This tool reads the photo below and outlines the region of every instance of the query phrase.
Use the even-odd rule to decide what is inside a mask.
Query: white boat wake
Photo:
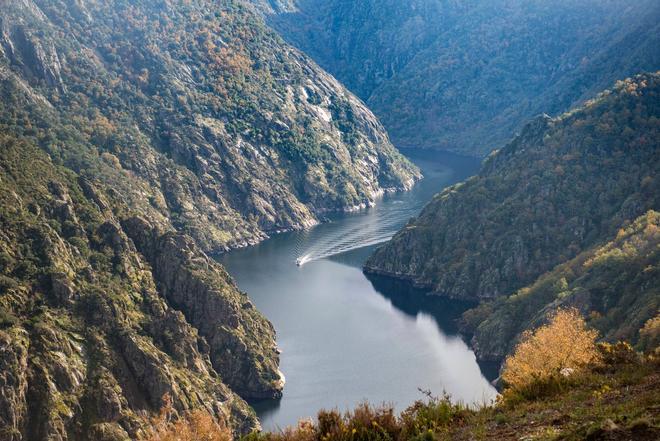
[[[322,224],[312,229],[300,233],[294,253],[296,266],[302,266],[308,263],[355,250],[383,243],[391,239],[394,234],[406,223],[411,216],[416,215],[422,205],[415,202],[394,200],[380,205],[371,209],[366,213],[345,218],[339,223]],[[380,209],[386,205],[390,205],[385,209]]]
[[[311,256],[308,254],[297,258],[296,261],[296,265],[299,266],[303,266],[303,265],[311,260]]]
[[[313,261],[324,259],[333,256],[362,248],[379,244],[386,242],[393,236],[394,231],[389,231],[380,232],[376,234],[368,234],[359,236],[347,234],[340,238],[338,237],[333,240],[320,241],[300,255],[296,259],[296,266],[302,266]]]

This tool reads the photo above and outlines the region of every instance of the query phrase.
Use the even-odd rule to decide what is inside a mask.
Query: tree
[[[174,412],[171,397],[167,395],[163,398],[164,404],[158,417],[152,419],[152,429],[145,438],[146,441],[232,441],[232,435],[226,425],[221,424],[214,419],[213,416],[204,410],[195,410],[178,419],[173,418]]]
[[[523,387],[537,380],[541,380],[572,371],[566,371],[565,369],[576,371],[595,360],[598,354],[595,343],[597,336],[597,331],[588,329],[584,320],[578,311],[574,309],[564,309],[556,312],[551,318],[549,323],[538,328],[534,332],[528,331],[524,333],[520,342],[516,347],[513,354],[506,359],[502,378],[510,387],[516,388]]]

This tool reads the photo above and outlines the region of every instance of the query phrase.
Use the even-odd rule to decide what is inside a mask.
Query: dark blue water
[[[425,295],[410,288],[407,284],[380,277],[366,277],[361,270],[362,263],[378,244],[387,240],[424,206],[434,194],[450,184],[463,180],[478,171],[478,161],[445,153],[404,151],[422,169],[426,178],[410,192],[386,196],[375,206],[357,213],[334,216],[331,221],[306,231],[279,235],[255,247],[234,251],[219,258],[242,289],[247,291],[257,306],[274,324],[282,351],[281,366],[287,380],[282,400],[253,403],[265,429],[275,429],[294,424],[301,418],[315,415],[320,408],[350,409],[365,399],[376,404],[391,403],[401,410],[422,396],[418,388],[429,390],[438,395],[445,391],[455,399],[468,403],[482,403],[493,398],[495,393],[476,361],[474,354],[457,334],[454,321],[467,305]],[[304,265],[296,266],[296,259],[303,259]]]

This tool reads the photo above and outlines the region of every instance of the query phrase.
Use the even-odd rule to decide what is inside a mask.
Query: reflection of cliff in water
[[[426,291],[416,288],[407,281],[384,276],[366,274],[366,276],[378,293],[392,302],[395,307],[409,315],[414,317],[421,312],[432,315],[445,335],[458,335],[457,321],[463,312],[477,304],[473,302],[468,302],[449,299],[444,297],[428,295]]]
[[[268,420],[277,414],[281,406],[281,397],[276,399],[268,399],[262,400],[248,401],[248,404],[253,407],[253,408],[258,415],[261,420]]]
[[[427,291],[414,287],[410,282],[385,276],[366,274],[367,278],[378,293],[391,302],[394,307],[413,317],[421,313],[425,313],[433,317],[441,331],[446,335],[459,335],[458,322],[463,312],[472,307],[476,306],[475,302],[464,301],[433,295],[429,295]],[[483,374],[490,382],[499,376],[499,363],[478,361]]]

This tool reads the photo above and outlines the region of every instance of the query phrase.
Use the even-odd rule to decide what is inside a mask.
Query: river
[[[424,295],[403,283],[380,277],[366,277],[361,270],[362,263],[378,244],[387,240],[424,206],[435,193],[476,173],[479,165],[477,160],[445,153],[403,150],[422,170],[426,177],[412,191],[386,196],[375,206],[356,213],[335,215],[328,222],[309,230],[278,235],[256,246],[231,252],[219,257],[242,290],[247,291],[255,304],[275,326],[281,353],[281,367],[287,381],[281,400],[253,403],[265,429],[272,430],[295,424],[300,418],[314,416],[320,408],[346,410],[365,400],[375,404],[389,403],[402,410],[417,399],[424,398],[419,389],[428,390],[437,396],[447,391],[453,399],[468,403],[483,403],[492,399],[496,392],[487,379],[494,375],[491,368],[479,366],[472,351],[457,334],[454,321],[468,305]],[[296,266],[297,259],[302,259],[303,266]]]

